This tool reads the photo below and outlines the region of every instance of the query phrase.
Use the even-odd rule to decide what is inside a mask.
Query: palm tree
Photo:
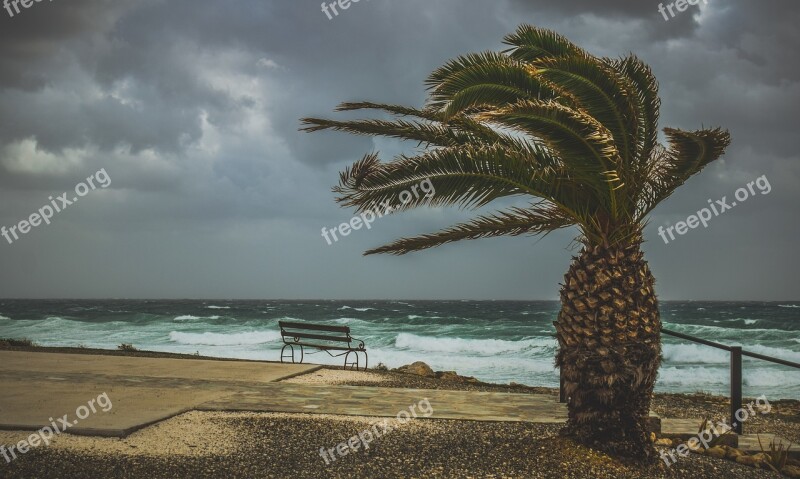
[[[430,234],[402,239],[366,252],[399,255],[461,240],[510,235],[540,235],[571,226],[579,227],[581,250],[570,266],[560,292],[562,308],[554,324],[559,347],[556,360],[565,380],[569,414],[564,433],[583,443],[619,455],[651,459],[655,453],[646,426],[654,384],[661,359],[660,320],[653,278],[641,250],[643,230],[650,212],[692,176],[723,154],[730,141],[728,132],[716,128],[693,131],[665,128],[668,148],[658,142],[659,95],[657,82],[650,68],[634,55],[616,59],[595,57],[554,32],[524,24],[504,39],[507,51],[468,54],[447,62],[428,77],[429,99],[424,109],[364,102],[341,104],[338,111],[375,110],[390,114],[389,119],[339,121],[305,117],[305,131],[336,130],[357,134],[391,137],[417,142],[419,149],[413,156],[401,155],[384,164],[375,153],[368,154],[341,173],[337,201],[360,212],[373,209],[427,178],[435,185],[435,196],[414,198],[399,209],[447,205],[476,209],[502,197],[527,195],[533,198],[529,207],[503,210]]]

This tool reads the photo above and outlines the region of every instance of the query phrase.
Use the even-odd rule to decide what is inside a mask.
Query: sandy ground
[[[645,468],[635,467],[558,437],[560,425],[435,419],[414,420],[374,440],[369,447],[341,456],[330,451],[382,419],[347,416],[242,412],[191,412],[179,415],[136,432],[123,439],[59,435],[47,446],[40,446],[8,463],[0,456],[0,478],[183,478],[229,477],[254,478],[392,478],[421,477],[464,478],[469,477],[626,479],[631,478],[753,478],[777,476],[733,463],[692,454],[668,468],[660,464]],[[330,368],[285,380],[290,383],[315,385],[326,384],[529,393],[555,392],[542,388],[440,380],[390,372],[353,372]],[[723,413],[726,399],[706,396],[657,395],[653,406],[661,415]],[[797,401],[774,401],[774,422],[751,425],[767,427],[773,432],[783,424],[795,427],[800,421]],[[29,437],[30,432],[0,430],[0,444],[9,445]],[[45,367],[29,367],[21,372],[37,375],[48,374]],[[319,452],[324,448],[337,459],[325,461]],[[197,370],[180,374],[191,374],[193,382],[203,375]],[[168,388],[171,384],[162,377],[153,379]],[[14,389],[7,389],[0,394],[15,396]],[[175,392],[190,396],[191,390]]]
[[[314,372],[298,376],[282,381],[283,382],[299,384],[321,384],[344,385],[356,382],[360,384],[378,385],[388,382],[390,379],[384,375],[373,372],[363,371],[355,371],[336,369],[322,369]]]

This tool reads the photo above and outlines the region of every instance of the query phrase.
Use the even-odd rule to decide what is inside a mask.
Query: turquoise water
[[[111,301],[57,301],[1,300],[0,305],[0,337],[28,338],[42,345],[114,348],[121,343],[130,343],[140,349],[201,354],[210,356],[278,360],[281,346],[278,320],[294,320],[351,326],[352,335],[366,341],[372,366],[379,362],[395,367],[422,359],[437,370],[453,370],[491,382],[505,383],[513,381],[530,385],[558,387],[558,376],[552,365],[556,347],[553,325],[560,303],[547,301],[184,301],[115,300]],[[669,302],[661,303],[662,318],[666,328],[730,345],[741,345],[751,351],[800,363],[800,304],[791,302]],[[664,360],[657,385],[659,391],[727,393],[729,354],[724,351],[664,336]],[[800,399],[800,370],[744,358],[744,389],[745,395]],[[326,364],[340,364],[342,359],[332,359],[323,353],[307,356],[308,361]]]

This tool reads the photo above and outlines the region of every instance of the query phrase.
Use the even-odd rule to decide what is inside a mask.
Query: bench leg
[[[304,353],[303,346],[299,346],[300,350],[300,360],[298,361],[295,360],[295,353],[294,348],[292,344],[285,344],[281,351],[281,363],[285,363],[284,358],[291,358],[291,361],[293,364],[298,363],[302,363],[304,359]],[[288,347],[290,348],[291,354],[289,355],[284,354],[284,350]]]
[[[368,357],[366,351],[351,350],[347,352],[345,356],[344,367],[346,370],[349,366],[353,366],[349,369],[353,369],[357,371],[366,371],[368,364]],[[359,353],[363,353],[365,356],[365,361],[363,369],[360,366],[360,360]],[[348,362],[348,358],[351,353],[355,355],[355,362]]]
[[[345,357],[345,359],[344,368],[347,369],[349,365],[354,367],[349,368],[358,371],[359,369],[359,359],[358,352],[354,350],[348,351]],[[348,362],[348,357],[349,359],[350,354],[354,354],[355,358],[355,362]]]
[[[366,371],[368,366],[368,355],[366,351],[363,351],[363,352],[365,356],[364,371]]]

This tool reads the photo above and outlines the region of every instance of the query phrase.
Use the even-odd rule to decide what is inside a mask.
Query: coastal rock
[[[800,478],[800,467],[791,465],[786,465],[781,471],[782,473],[788,477],[793,479],[797,479]]]
[[[739,449],[731,447],[730,446],[727,450],[726,458],[732,460],[736,460],[736,458],[741,456],[745,456],[746,454],[745,452]]]
[[[719,458],[721,459],[726,457],[726,450],[723,448],[719,446],[714,446],[716,447],[709,448],[706,452],[706,454],[712,457]]]
[[[418,361],[411,364],[402,366],[396,369],[398,370],[396,371],[408,374],[412,374],[425,377],[435,377],[435,374],[431,367],[425,363],[420,361]]]
[[[438,379],[448,381],[460,381],[463,379],[454,371],[438,371],[434,374]]]
[[[769,461],[765,453],[759,453],[751,456],[747,455],[740,456],[736,458],[736,462],[741,464],[746,465],[753,467],[760,468],[763,463]]]
[[[658,439],[655,441],[655,445],[660,446],[672,447],[673,443],[672,439],[668,438],[660,438],[662,439]]]

